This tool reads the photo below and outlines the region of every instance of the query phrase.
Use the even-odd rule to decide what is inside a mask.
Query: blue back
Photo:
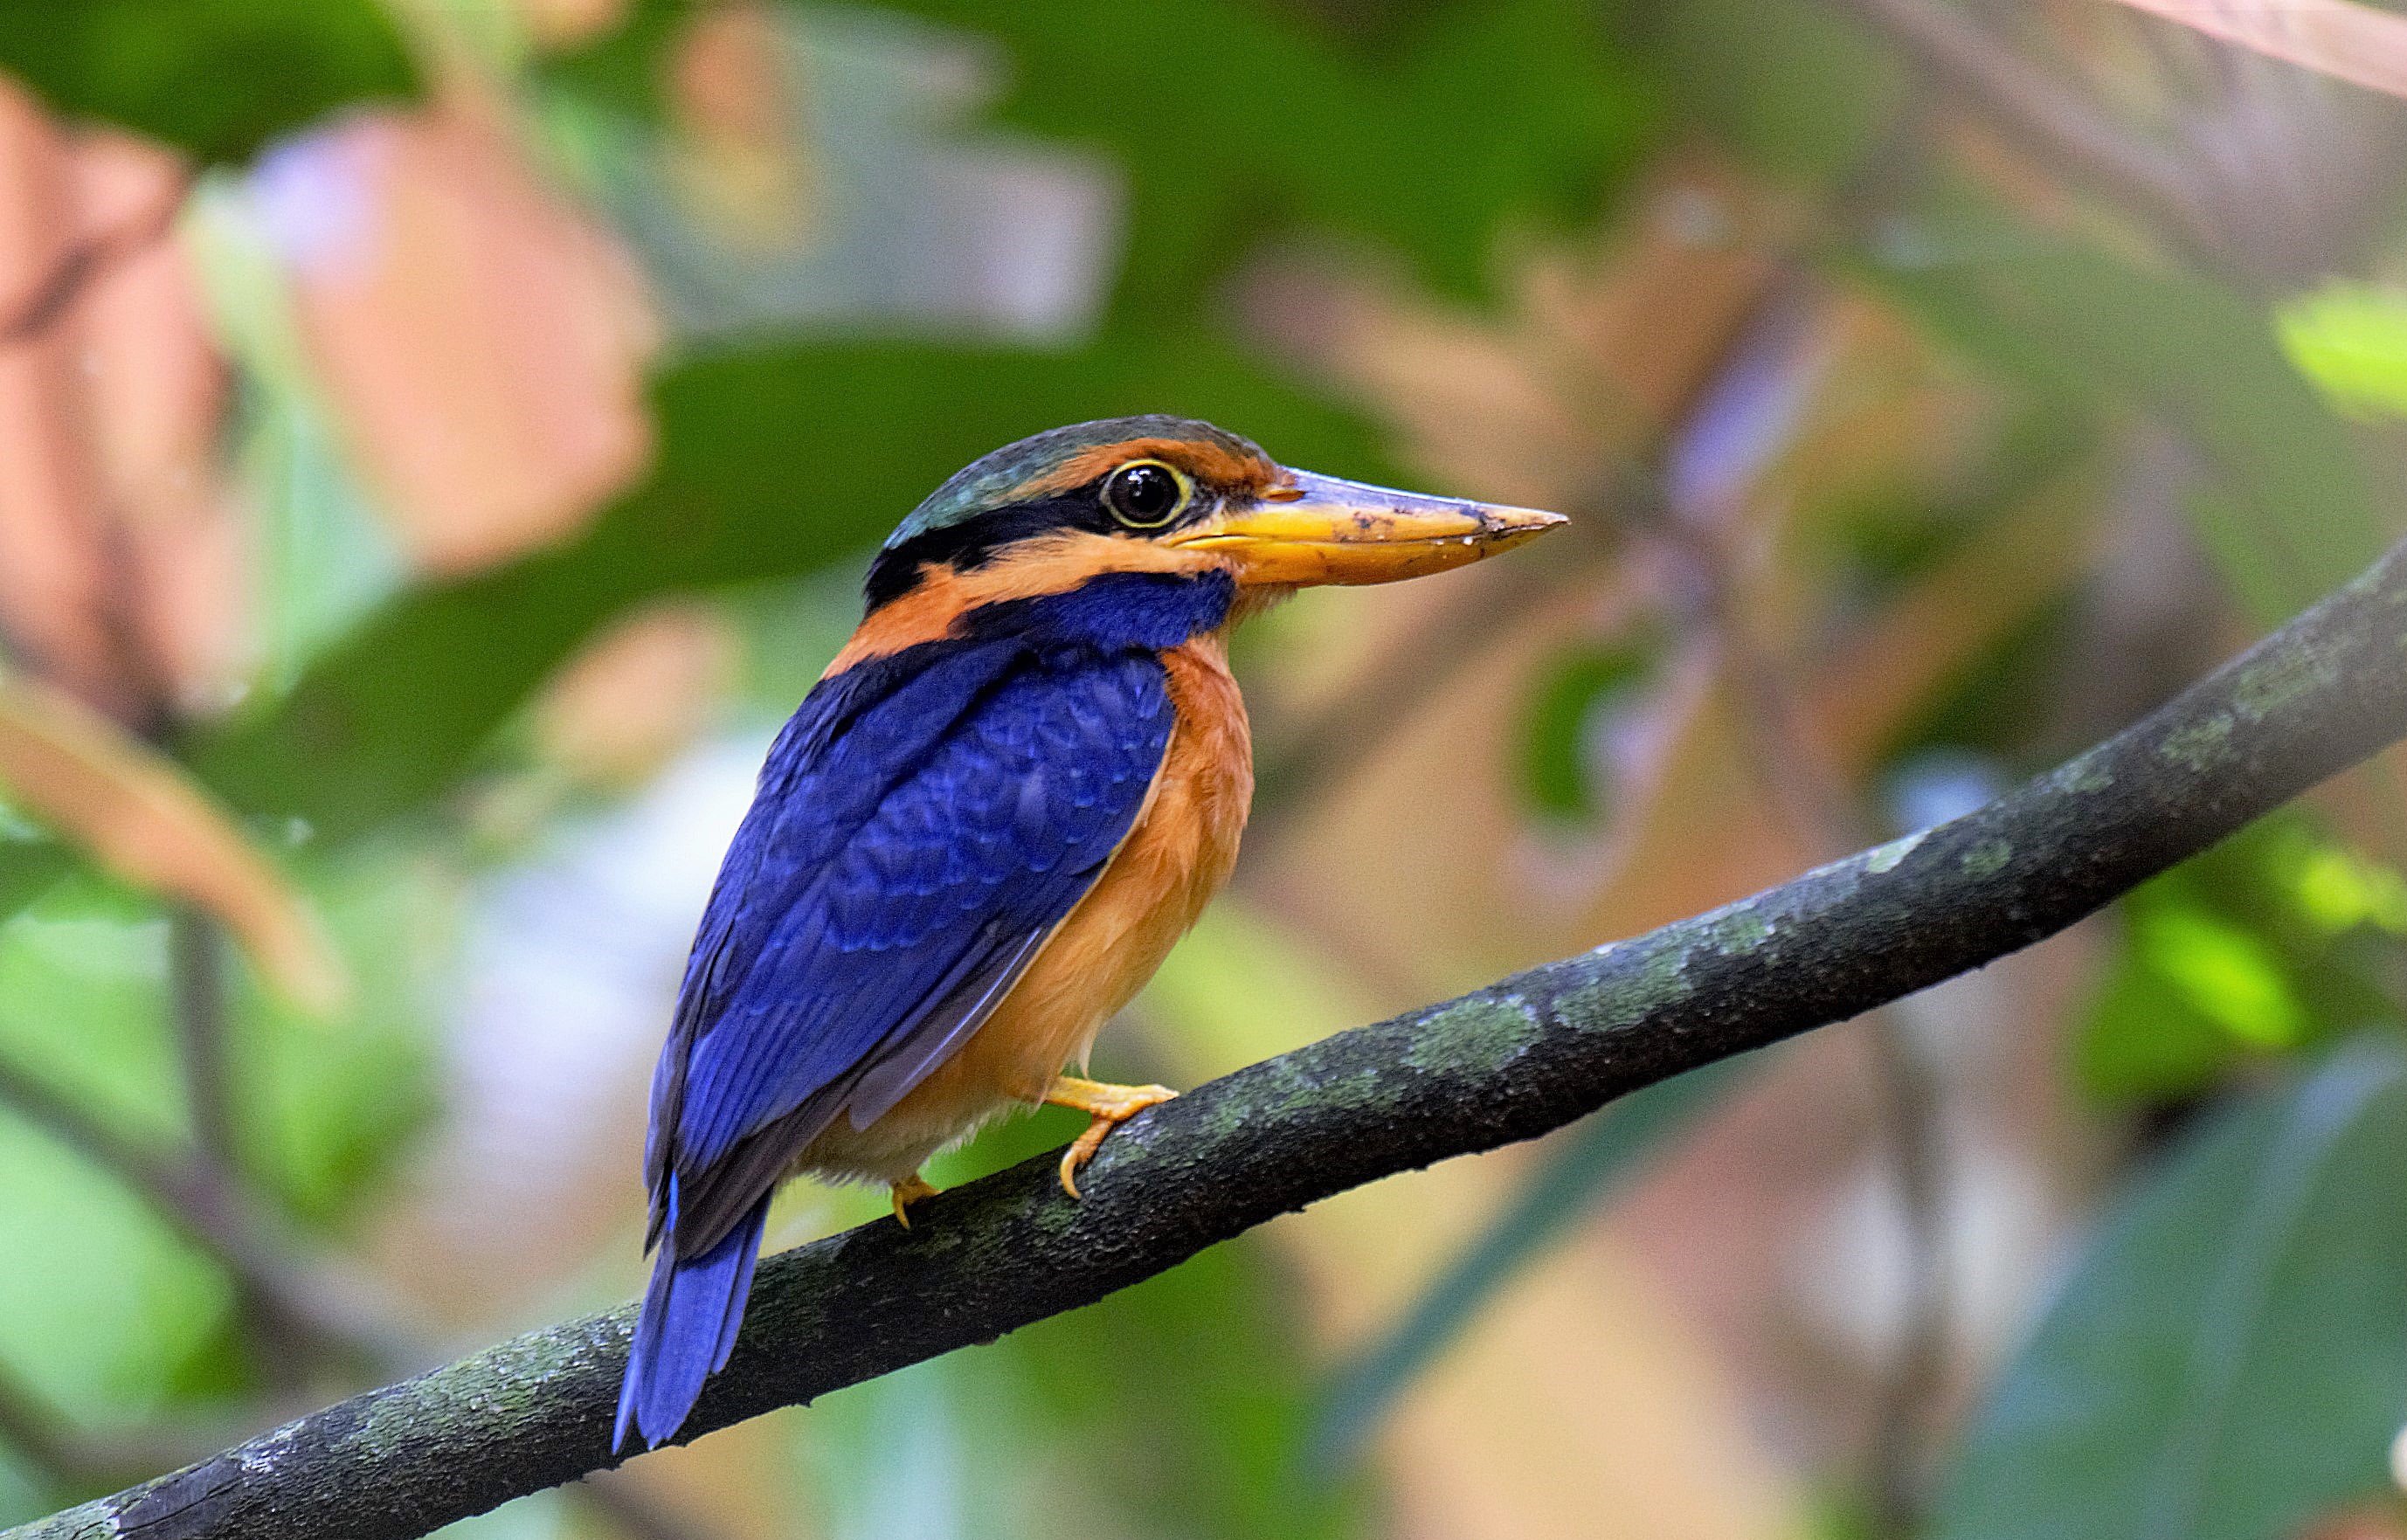
[[[1091,886],[1133,822],[1165,753],[1174,720],[1159,653],[1223,620],[1232,592],[1226,579],[1116,573],[1068,592],[975,611],[960,635],[865,663],[818,686],[779,735],[705,913],[655,1083],[647,1160],[658,1236],[675,1196],[674,1250],[691,1257],[712,1248],[769,1190],[802,1147],[841,1115],[864,1127],[900,1100],[982,1023],[1047,936]]]

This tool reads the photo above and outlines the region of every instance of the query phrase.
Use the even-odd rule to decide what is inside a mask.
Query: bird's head
[[[1459,567],[1517,545],[1565,520],[1558,514],[1417,495],[1283,467],[1252,443],[1199,421],[1165,416],[1140,416],[1089,422],[1039,434],[986,455],[949,478],[895,530],[873,564],[866,588],[870,611],[939,585],[976,588],[970,604],[1063,592],[1107,572],[1226,573],[1242,592],[1265,597],[1306,585],[1380,583]]]

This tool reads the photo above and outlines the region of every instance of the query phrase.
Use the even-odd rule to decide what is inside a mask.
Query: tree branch
[[[1050,1158],[1036,1159],[929,1202],[912,1231],[880,1220],[764,1262],[737,1353],[686,1425],[687,1438],[876,1376],[1099,1299],[1282,1213],[1393,1173],[1548,1132],[1644,1085],[1868,1011],[2052,934],[2407,731],[2407,545],[2361,578],[2136,726],[1973,815],[1824,867],[1743,902],[1248,1067],[1137,1119],[1104,1144],[1078,1205],[1059,1192]],[[414,1379],[353,1398],[173,1476],[11,1532],[0,1540],[196,1540],[273,1533],[398,1540],[616,1462],[607,1440],[633,1306],[532,1333]]]

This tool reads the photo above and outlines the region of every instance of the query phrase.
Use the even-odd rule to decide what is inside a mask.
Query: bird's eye
[[[1184,508],[1190,494],[1187,478],[1174,467],[1158,461],[1134,461],[1115,470],[1104,483],[1101,494],[1104,505],[1121,524],[1137,530],[1163,527]]]

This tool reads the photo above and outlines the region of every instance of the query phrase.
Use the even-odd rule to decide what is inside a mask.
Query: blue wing
[[[659,1256],[631,1346],[613,1447],[637,1429],[651,1445],[672,1436],[733,1349],[773,1188],[798,1152],[839,1116],[866,1127],[975,1033],[1062,918],[1090,888],[1134,821],[1166,753],[1175,716],[1158,650],[1222,621],[1232,596],[1229,582],[1115,573],[1061,594],[991,608],[984,630],[862,663],[819,685],[778,737],[705,913],[654,1082],[645,1159]]]
[[[841,1115],[863,1127],[893,1105],[981,1023],[1051,931],[1090,888],[1132,823],[1165,753],[1173,718],[1161,664],[1151,655],[1041,648],[1017,637],[960,644],[933,662],[861,665],[815,691],[773,749],[754,806],[735,839],[702,925],[656,1086],[649,1154],[658,1223],[666,1223],[669,1178],[677,1185],[676,1251],[692,1257],[713,1247],[769,1189],[802,1147]]]

